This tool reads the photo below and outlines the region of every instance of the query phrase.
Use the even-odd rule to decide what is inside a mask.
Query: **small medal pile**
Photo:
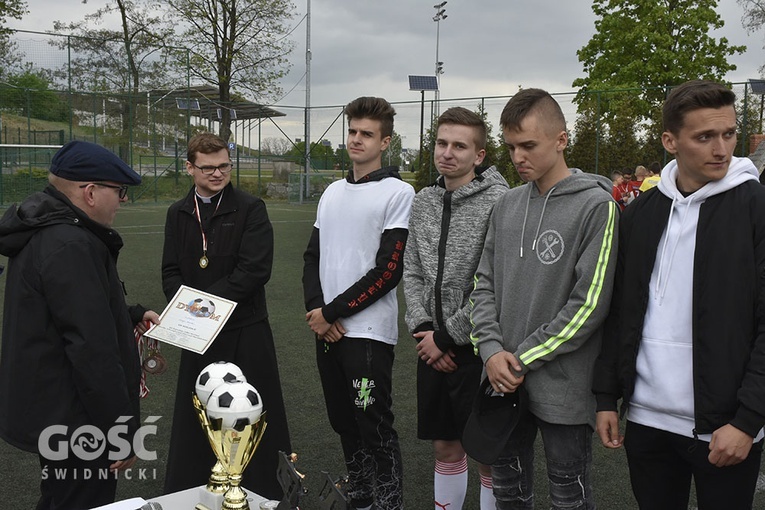
[[[155,339],[142,335],[136,327],[134,333],[137,344],[142,370],[139,391],[140,398],[145,398],[149,393],[149,389],[146,384],[146,374],[159,375],[163,373],[167,370],[167,362],[162,354],[160,353],[159,342]],[[152,325],[150,321],[145,321],[145,325],[147,329]]]

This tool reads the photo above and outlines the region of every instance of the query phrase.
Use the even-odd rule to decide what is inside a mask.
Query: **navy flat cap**
[[[72,181],[109,181],[121,184],[136,185],[141,184],[141,176],[115,154],[100,145],[84,141],[71,141],[65,145],[53,156],[49,171],[53,174],[64,179]]]

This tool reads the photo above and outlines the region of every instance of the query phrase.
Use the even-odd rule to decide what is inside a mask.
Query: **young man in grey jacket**
[[[459,106],[445,111],[438,119],[435,152],[435,163],[440,175],[436,183],[423,189],[415,196],[409,224],[409,245],[406,251],[403,277],[407,307],[406,320],[410,332],[417,341],[418,365],[417,381],[418,401],[418,438],[432,441],[435,455],[434,495],[436,507],[460,510],[467,493],[468,471],[467,457],[460,440],[480,381],[482,364],[470,343],[469,296],[473,286],[473,276],[480,257],[490,214],[495,202],[509,187],[495,167],[479,168],[484,159],[487,134],[485,123],[476,113]],[[481,466],[481,509],[495,509],[489,466]]]
[[[563,153],[568,141],[565,120],[558,104],[547,92],[539,89],[524,89],[505,105],[500,121],[505,141],[518,174],[527,184],[509,191],[495,204],[475,280],[472,339],[485,363],[487,376],[495,392],[511,393],[523,384],[529,396],[529,404],[507,442],[492,469],[493,485],[498,509],[533,509],[533,446],[537,431],[541,432],[545,451],[552,509],[595,509],[591,480],[591,455],[595,402],[590,390],[594,363],[600,348],[602,324],[608,312],[615,264],[618,209],[610,194],[611,182],[604,177],[587,174],[567,166]]]

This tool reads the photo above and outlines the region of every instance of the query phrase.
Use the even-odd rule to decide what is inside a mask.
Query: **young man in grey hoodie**
[[[467,457],[460,440],[480,381],[482,364],[470,343],[469,296],[473,286],[473,276],[480,257],[490,214],[496,200],[509,189],[507,183],[494,166],[481,168],[486,152],[487,129],[483,120],[475,113],[459,106],[445,111],[438,119],[435,152],[435,163],[440,175],[436,183],[421,190],[415,197],[410,218],[408,247],[405,253],[403,279],[407,306],[406,323],[417,343],[418,438],[432,441],[435,455],[434,492],[437,508],[461,509],[467,493],[468,471]],[[481,465],[481,509],[495,509],[490,467]]]
[[[723,85],[707,81],[691,81],[676,87],[663,105],[663,147],[676,158],[663,169],[658,186],[641,195],[625,212],[620,223],[621,239],[613,300],[593,388],[598,400],[597,431],[606,448],[625,446],[633,491],[641,509],[687,509],[691,479],[695,479],[698,508],[751,509],[759,473],[765,412],[765,191],[758,181],[758,171],[749,159],[734,157],[737,124],[734,93]],[[619,433],[617,402],[620,397],[627,415],[626,440]]]
[[[612,183],[606,178],[567,167],[563,153],[568,141],[565,120],[558,104],[547,92],[539,89],[526,89],[513,96],[503,110],[500,121],[505,141],[516,169],[526,184],[508,191],[495,205],[475,279],[472,339],[483,360],[489,381],[495,392],[510,393],[524,385],[529,397],[528,409],[523,410],[520,420],[492,468],[493,486],[498,509],[533,509],[533,447],[537,431],[541,432],[545,450],[552,508],[595,509],[591,479],[591,446],[595,420],[595,400],[590,391],[594,362],[600,348],[602,324],[608,312],[615,265],[618,207],[611,196]]]

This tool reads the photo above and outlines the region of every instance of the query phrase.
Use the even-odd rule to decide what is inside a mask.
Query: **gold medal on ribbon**
[[[199,265],[201,269],[205,269],[209,266],[209,261],[206,256],[207,246],[207,238],[202,221],[201,215],[199,209],[198,198],[195,190],[195,215],[199,225],[202,239],[202,243],[203,255],[199,260]],[[219,195],[218,201],[214,213],[217,212],[218,208],[220,205],[223,195],[223,191],[221,191]]]

